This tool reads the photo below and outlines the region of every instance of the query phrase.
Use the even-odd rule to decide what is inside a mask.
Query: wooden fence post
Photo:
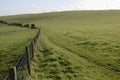
[[[36,47],[36,37],[34,37],[34,47]]]
[[[10,80],[17,80],[17,78],[16,67],[12,67],[14,68],[10,68],[9,71]]]
[[[27,46],[26,49],[27,63],[27,67],[29,75],[31,75],[31,71],[30,64],[30,55],[29,50],[29,46]]]
[[[34,49],[34,42],[32,40],[31,44],[32,48],[32,54],[33,60],[35,56]]]

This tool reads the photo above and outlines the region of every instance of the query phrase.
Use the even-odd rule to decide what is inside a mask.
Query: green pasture
[[[22,52],[25,48],[26,44],[27,46],[28,44],[32,39],[34,35],[35,35],[37,30],[32,30],[28,28],[23,28],[11,26],[8,26],[0,24],[0,77],[1,77],[7,73],[9,68],[13,66],[18,58],[21,53],[22,55]]]
[[[120,80],[120,11],[116,11],[113,10],[109,11],[79,11],[61,12],[49,13],[39,14],[19,15],[13,16],[1,17],[1,19],[9,21],[14,21],[24,23],[35,23],[38,27],[42,27],[42,31],[41,38],[40,48],[36,54],[36,58],[35,59],[32,63],[32,75],[31,79],[36,80]]]

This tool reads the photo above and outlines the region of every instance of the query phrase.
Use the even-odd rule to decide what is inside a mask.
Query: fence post
[[[10,68],[9,71],[10,80],[17,80],[17,78],[16,67],[12,67],[14,68]]]
[[[38,48],[39,39],[40,33],[40,29],[39,29],[37,34],[36,37],[36,47]]]
[[[34,49],[34,42],[32,40],[31,44],[32,48],[32,54],[33,60],[35,56]]]
[[[36,37],[34,37],[34,46],[36,49]]]
[[[29,50],[29,46],[27,46],[26,49],[27,63],[27,67],[29,75],[31,75],[31,71],[30,64],[30,55]]]

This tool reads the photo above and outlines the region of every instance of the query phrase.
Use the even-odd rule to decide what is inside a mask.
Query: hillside
[[[42,27],[41,42],[39,51],[36,53],[36,57],[34,61],[32,63],[32,71],[33,75],[31,78],[34,80],[86,80],[120,80],[120,40],[119,42],[120,36],[120,11],[71,11],[69,12],[58,12],[50,13],[36,14],[20,15],[12,16],[0,17],[0,19],[8,21],[13,21],[21,23],[33,23],[37,25],[37,27]]]

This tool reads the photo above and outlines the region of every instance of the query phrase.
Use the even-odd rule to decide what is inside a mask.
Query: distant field
[[[120,80],[120,11],[72,11],[74,12],[70,12],[50,13],[40,14],[22,15],[7,17],[0,17],[4,20],[20,22],[30,22],[35,23],[38,27],[42,27],[42,38],[40,50],[36,54],[36,58],[32,64],[32,70],[33,74],[32,79],[35,80],[87,80]]]
[[[11,26],[1,25],[0,23],[0,77],[7,72],[9,67],[14,65],[16,60],[21,53],[22,51],[25,47],[30,41],[32,39],[36,32],[36,30],[32,30],[27,28],[23,28]]]

